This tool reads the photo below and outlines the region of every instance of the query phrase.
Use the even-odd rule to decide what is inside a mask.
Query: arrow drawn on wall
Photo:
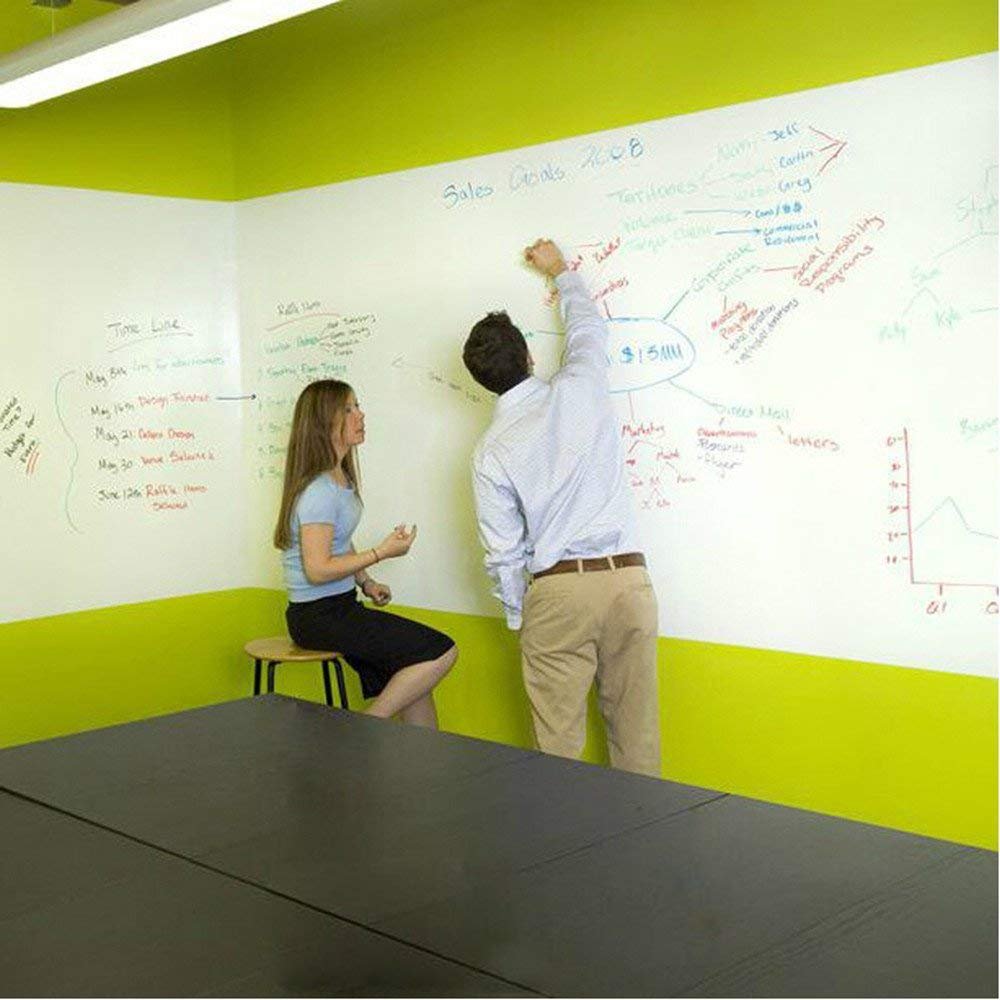
[[[822,152],[833,151],[824,162],[820,168],[817,175],[821,174],[830,163],[837,158],[847,145],[847,141],[837,139],[821,131],[810,126],[810,130],[828,140],[829,144],[820,148],[817,152]]]

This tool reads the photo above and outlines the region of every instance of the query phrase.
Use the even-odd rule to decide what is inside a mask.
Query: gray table
[[[587,765],[486,742],[419,730],[273,694],[0,751],[0,820],[6,833],[0,881],[0,990],[6,995],[192,995],[993,996],[997,993],[997,857],[991,852]]]

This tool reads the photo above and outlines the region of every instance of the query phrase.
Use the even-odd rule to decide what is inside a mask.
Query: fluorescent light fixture
[[[337,0],[140,0],[134,4],[69,29],[18,50],[0,60],[0,108],[25,107],[135,71],[266,26],[331,4]]]

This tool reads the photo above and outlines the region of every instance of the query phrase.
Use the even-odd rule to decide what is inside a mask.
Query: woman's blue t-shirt
[[[290,602],[304,602],[351,591],[355,586],[353,574],[339,580],[313,585],[306,578],[302,560],[300,533],[302,524],[322,523],[334,526],[330,555],[343,555],[350,552],[351,539],[360,519],[362,506],[356,492],[351,488],[338,486],[329,475],[324,473],[313,480],[300,495],[293,509],[290,524],[292,543],[282,554],[285,580]]]

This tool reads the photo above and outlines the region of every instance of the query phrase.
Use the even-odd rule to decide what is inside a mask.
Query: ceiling
[[[33,5],[31,0],[0,0],[0,55],[6,53],[98,16],[112,14],[120,10],[113,0],[72,0],[66,7],[54,8]]]

